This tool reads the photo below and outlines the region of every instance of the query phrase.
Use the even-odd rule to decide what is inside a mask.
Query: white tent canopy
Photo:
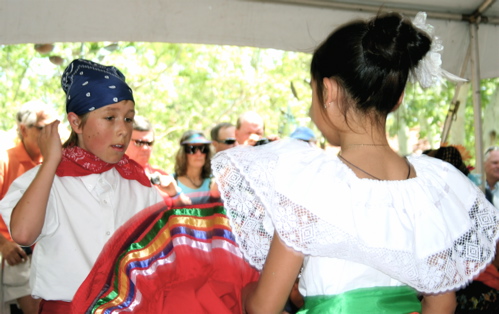
[[[454,73],[459,73],[466,56],[470,38],[470,26],[466,18],[472,15],[481,6],[488,8],[482,15],[477,15],[481,21],[478,32],[480,71],[482,78],[499,77],[499,4],[492,0],[408,0],[363,1],[349,0],[340,1],[328,0],[168,0],[145,1],[141,0],[51,0],[47,1],[29,0],[0,0],[0,44],[71,42],[112,41],[135,41],[212,44],[249,46],[306,52],[310,52],[337,26],[354,18],[363,18],[374,15],[380,9],[402,11],[412,16],[419,11],[427,11],[430,24],[434,25],[444,44],[444,68]]]
[[[365,18],[381,11],[399,11],[412,17],[420,10],[428,13],[428,22],[434,26],[445,47],[443,53],[443,69],[470,79],[473,83],[475,138],[482,138],[479,79],[499,77],[499,3],[494,0],[346,0],[341,1],[329,0],[157,0],[153,1],[137,0],[21,0],[0,0],[0,44],[110,41],[133,41],[210,44],[248,46],[306,52],[310,52],[337,26],[355,18]],[[482,141],[476,141],[476,169],[482,174]],[[450,126],[452,119],[448,117],[444,131],[444,137]]]

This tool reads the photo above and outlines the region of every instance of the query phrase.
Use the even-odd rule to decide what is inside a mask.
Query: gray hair
[[[44,113],[50,117],[56,117],[56,112],[52,106],[39,100],[34,100],[24,103],[18,111],[16,116],[17,130],[18,135],[21,140],[22,136],[20,128],[21,125],[24,125],[28,127],[35,125],[38,119],[38,115],[41,113]]]
[[[493,151],[497,151],[499,150],[499,146],[493,146],[489,147],[485,152],[484,155],[484,159],[486,162],[489,157],[491,152]]]
[[[154,128],[152,124],[148,119],[144,117],[139,115],[135,115],[134,117],[133,128],[134,131],[145,132],[152,132],[153,137],[153,141],[155,139],[155,135]]]

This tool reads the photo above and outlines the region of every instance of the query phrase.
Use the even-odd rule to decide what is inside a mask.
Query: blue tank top
[[[195,189],[186,186],[181,182],[177,179],[177,183],[178,185],[182,190],[182,192],[190,198],[192,202],[192,204],[202,204],[209,203],[210,201],[210,188],[211,178],[208,178],[204,179],[202,184],[199,188]]]

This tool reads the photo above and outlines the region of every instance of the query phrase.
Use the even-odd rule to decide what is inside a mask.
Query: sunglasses
[[[224,140],[217,140],[217,142],[227,145],[231,145],[235,144],[236,140],[235,138],[227,138]]]
[[[154,142],[155,141],[148,142],[150,141],[145,141],[137,139],[132,139],[133,143],[134,141],[135,146],[142,147],[145,145],[149,147],[152,147]]]
[[[270,140],[266,138],[263,138],[259,139],[259,140],[255,142],[254,146],[258,146],[267,144],[271,141]]]
[[[184,152],[187,154],[194,154],[198,151],[199,151],[203,154],[205,154],[207,153],[209,149],[209,145],[183,145],[184,149]]]

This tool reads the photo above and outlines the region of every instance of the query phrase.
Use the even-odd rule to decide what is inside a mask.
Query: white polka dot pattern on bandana
[[[133,93],[125,80],[125,76],[118,69],[113,66],[107,66],[87,60],[81,59],[76,59],[66,68],[61,79],[61,86],[67,95],[66,102],[66,112],[74,112],[79,115],[98,109],[111,103],[116,103],[122,100],[133,100]]]

